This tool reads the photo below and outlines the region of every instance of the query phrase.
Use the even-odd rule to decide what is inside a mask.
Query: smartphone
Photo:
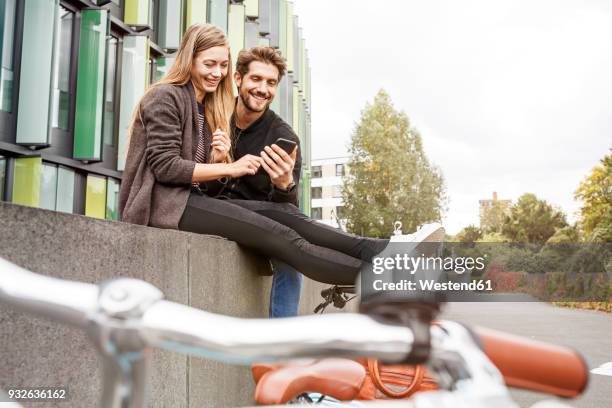
[[[278,138],[275,143],[277,145],[283,149],[286,153],[291,154],[296,146],[297,144],[296,142],[286,139],[282,138]]]

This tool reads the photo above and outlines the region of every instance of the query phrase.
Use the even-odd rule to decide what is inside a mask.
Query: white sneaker
[[[393,243],[408,242],[416,243],[425,242],[443,242],[445,234],[445,231],[443,227],[440,223],[434,223],[424,224],[419,227],[416,232],[409,234],[402,234],[401,227],[402,229],[402,224],[399,220],[394,223],[394,232],[389,241]]]

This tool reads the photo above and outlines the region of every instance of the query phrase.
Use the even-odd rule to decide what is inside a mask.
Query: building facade
[[[310,206],[310,70],[308,52],[291,2],[284,0],[7,0],[0,2],[0,56],[2,63],[0,76],[0,199],[18,204],[114,220],[118,219],[118,194],[125,161],[128,127],[135,104],[150,85],[162,78],[172,64],[186,28],[195,23],[209,22],[226,30],[229,39],[233,64],[240,49],[257,45],[269,45],[280,49],[288,64],[288,74],[281,82],[272,108],[293,127],[301,140],[303,161],[300,194],[301,206],[307,214]]]
[[[342,188],[344,179],[349,173],[349,169],[346,164],[348,161],[348,157],[339,157],[337,158],[321,159],[313,160],[311,170],[311,217],[330,226],[344,228],[345,230],[346,222],[343,209],[344,205],[342,198]]]
[[[512,205],[512,200],[508,199],[498,199],[497,192],[493,192],[491,199],[485,199],[479,200],[479,211],[480,227],[483,229],[491,229],[500,226],[504,215],[508,213],[509,209]]]

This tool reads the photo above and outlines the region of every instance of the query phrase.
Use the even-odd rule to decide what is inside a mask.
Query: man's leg
[[[273,275],[272,286],[270,296],[270,302],[269,317],[273,318],[282,317],[290,317],[297,316],[298,312],[303,275],[297,271],[291,266],[276,259],[271,260],[273,268]]]
[[[325,283],[348,285],[354,284],[364,261],[335,250],[311,244],[291,228],[262,215],[232,203],[233,200],[220,200],[192,193],[189,198],[185,210],[179,223],[179,230],[205,234],[222,236],[257,251],[269,258],[277,258],[281,259],[312,279]]]
[[[289,227],[295,231],[309,242],[316,245],[336,250],[355,258],[361,259],[368,262],[387,247],[389,240],[364,237],[348,233],[336,228],[321,223],[303,214],[294,204],[249,200],[235,200],[232,203],[269,218]]]

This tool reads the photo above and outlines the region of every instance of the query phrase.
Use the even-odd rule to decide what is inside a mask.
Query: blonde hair
[[[225,132],[226,136],[230,141],[230,121],[234,108],[233,82],[231,54],[229,50],[229,41],[221,28],[211,24],[194,24],[188,28],[185,33],[174,63],[163,78],[150,87],[136,104],[128,130],[128,147],[137,114],[140,117],[140,103],[147,93],[157,86],[163,84],[184,85],[191,81],[191,71],[196,55],[200,52],[210,48],[220,46],[228,48],[228,56],[229,62],[227,75],[221,80],[215,92],[205,94],[204,100],[205,118],[212,132],[219,128]],[[214,150],[210,159],[214,160]]]

